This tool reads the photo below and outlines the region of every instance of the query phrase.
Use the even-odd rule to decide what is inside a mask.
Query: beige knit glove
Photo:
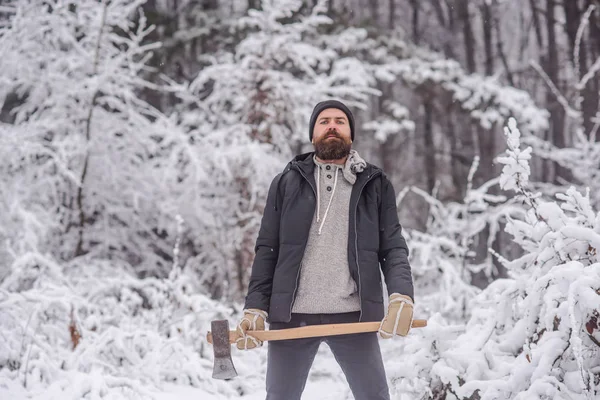
[[[236,345],[238,349],[243,350],[252,349],[261,346],[263,342],[245,333],[248,331],[259,330],[265,330],[265,321],[267,317],[267,313],[265,311],[257,309],[244,309],[244,315],[237,328],[237,331],[240,336],[236,341]]]
[[[395,335],[406,336],[408,333],[411,327],[413,316],[413,300],[408,296],[397,293],[394,293],[390,295],[388,308],[386,316],[382,321],[379,330],[380,337],[386,339],[391,338]]]

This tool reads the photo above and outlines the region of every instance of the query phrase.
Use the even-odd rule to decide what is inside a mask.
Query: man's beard
[[[315,153],[318,158],[322,160],[335,160],[342,159],[347,156],[348,156],[351,149],[351,143],[342,137],[336,132],[328,131],[324,137],[315,143]],[[328,139],[328,135],[335,135],[338,139]]]

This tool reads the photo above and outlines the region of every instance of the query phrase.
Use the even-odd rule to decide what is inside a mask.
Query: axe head
[[[227,320],[217,320],[215,321],[211,321],[211,330],[214,355],[214,364],[212,377],[215,379],[231,379],[237,376],[237,374],[231,356],[231,352],[229,330],[229,324]]]

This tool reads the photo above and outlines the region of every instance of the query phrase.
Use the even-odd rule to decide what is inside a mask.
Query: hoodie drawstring
[[[317,204],[317,222],[320,222],[320,185],[321,187],[320,180],[320,173],[321,169],[320,166],[317,166],[317,180],[316,184],[317,188],[317,200],[316,198]]]
[[[326,209],[322,221],[320,221],[320,185],[321,187],[320,174],[321,169],[319,165],[317,172],[317,222],[321,222],[318,230],[318,234],[320,235],[324,224],[334,196],[337,184],[339,168],[336,168],[334,183],[333,189]]]

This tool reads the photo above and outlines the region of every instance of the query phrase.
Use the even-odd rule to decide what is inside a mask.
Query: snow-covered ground
[[[266,395],[264,382],[265,376],[265,364],[266,348],[251,352],[261,354],[250,354],[240,363],[238,350],[232,350],[234,361],[239,375],[230,384],[241,389],[239,393],[228,395],[217,393],[212,389],[194,389],[171,385],[164,385],[163,392],[156,396],[156,400],[190,400],[194,399],[219,400],[227,399],[264,400]],[[326,345],[322,344],[314,363],[302,399],[315,400],[341,400],[353,398],[341,370],[335,361],[332,354]]]
[[[239,377],[229,381],[212,380],[213,350],[205,338],[212,320],[227,318],[232,328],[237,323],[241,306],[226,305],[196,292],[188,270],[173,274],[167,279],[138,279],[113,262],[82,258],[62,265],[40,254],[30,253],[16,260],[0,285],[0,356],[0,399],[139,399],[192,399],[264,398],[267,346],[243,352],[232,347],[232,355]],[[442,326],[443,318],[439,315],[429,315],[416,304],[415,317],[428,319],[428,327],[411,330],[408,337],[380,341],[393,399],[408,399],[430,389],[429,371],[437,358],[437,351],[446,348],[457,335],[451,333],[452,327]],[[339,399],[352,398],[344,376],[326,344],[322,345],[310,372],[304,399]]]
[[[223,400],[227,399],[262,400],[266,395],[264,382],[266,365],[266,345],[259,349],[243,352],[233,348],[231,353],[239,376],[229,381],[209,380],[196,387],[170,383],[161,383],[156,387],[147,387],[144,393],[135,394],[129,391],[112,390],[102,397],[107,399],[130,398],[145,398],[159,400]],[[322,344],[312,367],[302,399],[313,400],[336,400],[353,399],[343,374],[326,344]],[[87,379],[77,382],[77,374],[71,374],[72,380],[66,380],[53,385],[49,388],[31,391],[25,389],[19,381],[3,382],[0,386],[0,399],[27,399],[38,400],[79,399],[81,394],[85,394],[84,386],[94,387],[93,374]],[[399,338],[392,341],[381,341],[382,351],[386,364],[402,362],[391,358],[390,351],[401,340],[412,340]],[[104,379],[96,379],[96,393],[103,393],[100,389],[105,383]],[[407,399],[412,398],[393,393],[392,399]],[[100,398],[92,396],[88,398]]]

